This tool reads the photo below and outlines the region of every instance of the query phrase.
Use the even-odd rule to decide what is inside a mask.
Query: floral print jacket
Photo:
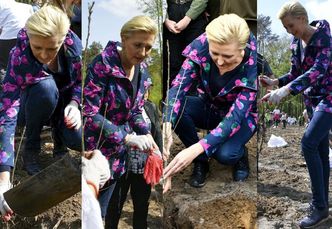
[[[210,67],[212,60],[209,54],[209,44],[205,33],[204,33],[187,46],[183,53],[186,58],[180,71],[172,83],[172,87],[169,92],[169,105],[167,111],[166,121],[171,121],[174,126],[180,114],[180,108],[184,102],[186,94],[189,91],[195,80],[201,85],[198,91],[202,96],[210,98],[208,100],[215,108],[219,110],[224,117],[217,127],[202,139],[198,142],[204,147],[206,155],[211,156],[218,145],[224,143],[227,139],[235,134],[240,128],[243,123],[251,128],[252,132],[256,130],[257,116],[256,100],[257,92],[257,69],[256,60],[257,56],[256,45],[256,38],[251,34],[248,41],[245,53],[249,53],[248,57],[235,69],[229,72],[235,76],[221,89],[217,96],[213,97],[212,95],[209,81]]]
[[[132,95],[133,93],[132,83],[126,76],[126,74],[122,66],[118,50],[122,45],[118,42],[114,42],[110,41],[101,54],[97,56],[89,66],[84,90],[84,114],[86,123],[85,126],[85,140],[88,150],[99,148],[104,155],[108,158],[111,168],[111,179],[116,179],[124,173],[125,169],[125,163],[126,147],[124,144],[124,140],[127,134],[135,131],[137,135],[142,135],[150,133],[149,128],[142,115],[142,111],[144,103],[143,96],[151,84],[151,79],[148,73],[146,63],[140,63],[139,83],[136,98]],[[100,142],[102,146],[97,146],[98,139],[95,137],[100,135]],[[106,117],[100,119],[100,115]]]
[[[10,52],[10,57],[5,78],[2,84],[2,92],[0,98],[0,165],[9,165],[13,167],[14,139],[17,117],[20,106],[20,96],[27,86],[38,83],[40,81],[49,77],[49,74],[43,70],[43,66],[33,55],[30,47],[29,40],[26,29],[23,28],[19,31],[16,45]],[[81,59],[82,47],[81,40],[71,31],[69,31],[66,36],[63,45],[66,59],[69,70],[70,83],[61,90],[72,90],[72,100],[77,101],[80,105],[81,95]]]
[[[303,92],[305,100],[307,106],[315,107],[315,111],[322,111],[332,113],[332,42],[330,28],[328,22],[324,20],[319,21],[313,21],[310,25],[317,28],[306,47],[304,53],[303,62],[301,59],[301,40],[294,37],[290,47],[292,52],[291,63],[292,63],[290,72],[280,78],[279,79],[279,87],[289,84],[288,85],[293,95]]]

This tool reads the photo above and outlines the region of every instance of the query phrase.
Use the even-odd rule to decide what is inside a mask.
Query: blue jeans
[[[57,136],[58,141],[57,144],[62,144],[76,151],[81,151],[81,129],[77,130],[67,128],[64,122],[64,108],[69,102],[70,96],[60,94],[53,78],[50,77],[35,84],[28,86],[22,94],[20,100],[20,109],[18,117],[18,125],[26,126],[26,132],[25,153],[30,152],[39,152],[41,148],[41,141],[40,136],[43,126],[47,124],[51,124]]]
[[[311,120],[305,132],[301,142],[301,147],[304,154],[305,159],[309,173],[311,182],[312,196],[312,203],[315,207],[320,208],[324,208],[329,206],[328,202],[330,169],[329,164],[329,141],[328,137],[329,131],[332,126],[332,114],[324,112],[314,112]]]
[[[179,118],[177,127],[175,129],[176,134],[177,134],[186,147],[188,147],[198,142],[199,138],[197,134],[196,128],[211,130],[217,127],[224,117],[220,113],[219,111],[212,107],[208,101],[200,97],[187,96],[183,113],[181,117]],[[246,119],[242,121],[240,130],[236,134],[229,138],[223,143],[217,146],[212,157],[216,159],[219,163],[229,165],[235,165],[245,152],[244,149],[245,144],[250,140],[254,133],[250,129],[246,123]],[[194,161],[208,162],[208,156],[205,154],[201,154]]]
[[[98,199],[101,209],[102,218],[105,219],[105,218],[110,200],[111,200],[112,194],[116,185],[116,180],[108,180],[105,185],[100,190],[99,194]]]

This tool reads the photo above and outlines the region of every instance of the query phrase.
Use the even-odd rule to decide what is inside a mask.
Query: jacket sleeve
[[[82,46],[81,41],[76,34],[71,31],[70,30],[66,37],[65,42],[67,49],[66,51],[70,58],[71,59],[69,68],[70,68],[71,79],[73,80],[72,97],[71,99],[75,101],[79,104],[81,104],[82,82],[82,76],[81,72],[82,64],[82,51],[83,47]]]
[[[169,96],[168,105],[166,105],[165,112],[164,122],[171,122],[174,126],[176,122],[179,117],[181,110],[180,108],[182,107],[187,93],[190,89],[193,84],[194,80],[198,79],[198,65],[188,58],[184,62],[179,73],[177,75],[175,79],[173,80],[171,89],[169,91]]]
[[[190,17],[193,20],[195,20],[198,16],[204,12],[207,6],[208,0],[193,0],[188,11],[186,12],[186,16]]]
[[[243,119],[248,117],[250,111],[256,100],[257,93],[255,91],[245,88],[239,94],[226,115],[216,128],[212,130],[209,134],[199,141],[208,156],[210,156],[214,153],[212,149],[216,149],[215,145],[216,146],[225,142],[229,138],[239,131],[241,123]]]
[[[72,93],[72,97],[71,99],[75,101],[79,104],[81,104],[81,100],[82,86],[82,78],[81,71],[82,65],[80,56],[79,58],[78,56],[74,62],[73,61],[73,66],[76,77],[74,78],[76,79],[74,83]]]
[[[305,62],[308,63],[312,62],[314,63],[311,68],[290,83],[290,86],[291,94],[294,95],[298,94],[303,91],[307,88],[315,84],[319,80],[325,76],[331,61],[331,51],[330,44],[329,44],[324,48],[323,48],[318,52],[316,56],[312,57],[311,56],[305,57]]]
[[[300,66],[301,66],[300,60],[297,56],[297,53],[300,52],[300,49],[297,44],[298,43],[297,39],[293,38],[296,40],[293,40],[291,45],[290,47],[292,51],[291,63],[291,67],[289,72],[282,76],[278,79],[278,86],[281,87],[286,85],[290,82],[292,81],[301,74],[301,70]]]
[[[101,129],[103,139],[112,143],[123,144],[127,133],[123,125],[117,125],[105,118],[100,118],[105,116],[101,110],[100,110],[102,105],[103,97],[106,92],[108,84],[105,75],[103,66],[99,60],[100,54],[88,68],[87,76],[85,81],[84,94],[84,102],[83,113],[85,117],[86,124],[85,125],[85,133],[92,132],[95,136],[99,136]],[[107,110],[113,104],[109,104],[106,107]],[[111,103],[115,103],[115,101],[111,101]],[[88,136],[84,136],[87,138]]]
[[[20,103],[20,94],[21,90],[20,86],[23,82],[22,76],[16,71],[18,67],[16,64],[18,63],[16,59],[20,57],[15,53],[20,53],[13,50],[11,53],[9,64],[7,70],[6,75],[2,83],[2,91],[0,99],[0,165],[5,165],[14,166],[14,138],[15,130],[17,122],[17,116],[19,111]]]
[[[131,118],[127,121],[129,121],[129,124],[138,135],[142,135],[149,134],[150,130],[148,125],[145,121],[142,115],[144,104],[145,103],[144,99],[144,95],[145,93],[149,88],[152,84],[152,81],[147,69],[147,65],[143,62],[140,67],[140,73],[142,77],[143,78],[140,79],[144,81],[140,83],[140,87],[138,89],[136,100],[137,98],[138,100],[133,108],[131,112]]]
[[[133,128],[134,132],[138,134],[139,135],[145,135],[150,133],[150,131],[147,124],[144,119],[142,115],[142,111],[144,104],[144,99],[140,100],[138,106],[133,110],[131,114],[131,118],[129,121],[129,125]]]

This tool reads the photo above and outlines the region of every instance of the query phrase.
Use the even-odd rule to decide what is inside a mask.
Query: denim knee
[[[238,151],[230,150],[223,150],[221,149],[217,151],[213,154],[213,156],[219,163],[227,165],[234,165],[239,161],[243,154]]]
[[[314,142],[312,138],[311,140],[310,137],[305,133],[302,138],[301,141],[301,148],[303,153],[305,154],[316,153],[317,151],[317,147],[318,147],[317,143]]]

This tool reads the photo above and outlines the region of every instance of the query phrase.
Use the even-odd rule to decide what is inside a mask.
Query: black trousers
[[[167,88],[168,68],[170,71],[169,77],[170,75],[169,85],[177,74],[181,68],[182,64],[185,59],[182,55],[182,51],[196,38],[200,35],[205,32],[205,28],[208,22],[203,12],[199,17],[190,22],[186,29],[185,29],[178,34],[174,34],[169,31],[165,25],[163,27],[163,90],[163,101],[166,97]],[[188,10],[189,10],[191,2],[183,4],[168,3],[167,14],[168,12],[168,18],[176,22],[180,21],[185,15]],[[167,40],[169,45],[169,50],[167,47]],[[169,58],[169,63],[167,62]]]
[[[147,219],[149,203],[149,199],[151,192],[151,185],[146,184],[143,174],[135,174],[130,171],[121,176],[121,177],[117,182],[110,201],[105,219],[105,229],[117,229],[123,206],[126,199],[129,188],[130,188],[130,192],[133,202],[134,211],[133,216],[133,229],[142,229],[147,228]]]
[[[7,65],[8,63],[10,50],[14,47],[16,43],[16,39],[11,39],[9,40],[0,40],[0,51],[1,49],[0,56],[0,69],[7,69]]]

